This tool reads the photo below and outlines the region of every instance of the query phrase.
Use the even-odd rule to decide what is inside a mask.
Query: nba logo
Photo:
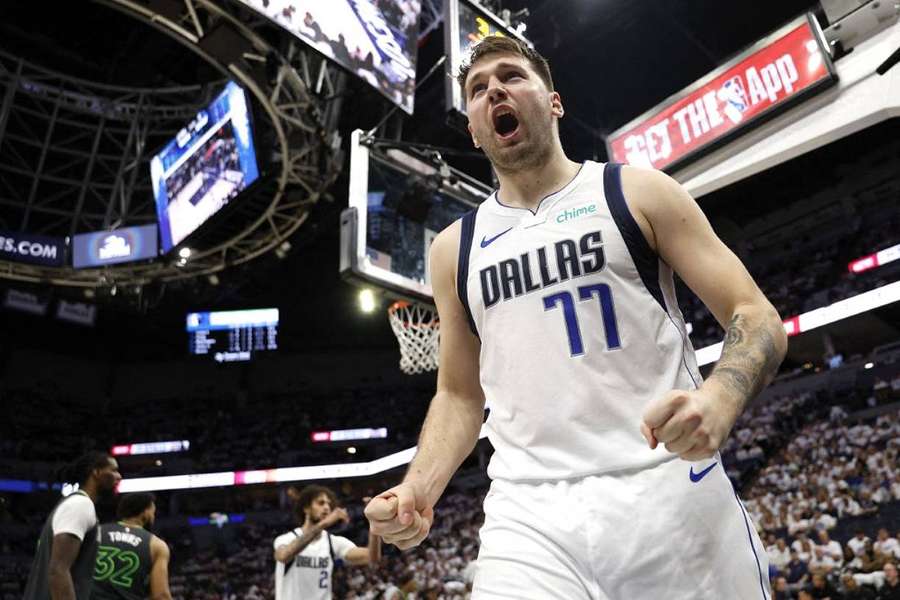
[[[724,84],[717,94],[718,99],[726,104],[724,111],[734,125],[741,122],[742,118],[742,113],[746,111],[749,105],[742,79],[739,75],[736,75],[724,83]]]

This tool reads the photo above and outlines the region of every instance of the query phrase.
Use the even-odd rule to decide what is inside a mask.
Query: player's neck
[[[119,521],[120,525],[131,527],[140,528],[144,529],[144,525],[142,521],[135,519],[124,519]]]
[[[89,481],[78,490],[84,493],[96,504],[98,496],[98,491],[95,485],[90,481]]]
[[[498,201],[505,205],[520,208],[526,208],[534,212],[543,198],[564,188],[577,175],[582,165],[570,160],[558,145],[551,154],[551,158],[539,167],[512,172],[497,171],[497,175],[500,185],[498,191]]]

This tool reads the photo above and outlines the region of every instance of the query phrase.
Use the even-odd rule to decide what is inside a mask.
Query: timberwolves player
[[[564,110],[544,58],[509,38],[489,37],[478,46],[458,77],[466,94],[471,138],[491,159],[500,188],[478,208],[437,236],[431,251],[434,297],[442,321],[438,387],[420,436],[419,449],[403,482],[373,499],[365,509],[374,533],[404,549],[420,543],[432,526],[434,506],[455,470],[477,442],[485,399],[490,401],[489,435],[495,451],[487,471],[494,481],[484,503],[485,515],[473,599],[768,599],[766,554],[719,461],[718,449],[746,404],[773,378],[787,348],[781,319],[739,261],[717,237],[694,201],[675,181],[658,171],[589,162],[580,165],[566,158],[557,133]],[[674,294],[673,270],[700,296],[727,332],[721,358],[708,380],[702,381]]]
[[[95,505],[101,498],[112,494],[121,478],[116,461],[103,452],[91,452],[78,459],[72,467],[72,476],[79,485],[78,491],[60,500],[47,519],[42,529],[23,598],[27,600],[87,600],[91,595],[92,577],[99,536]]]
[[[168,579],[169,549],[165,542],[148,531],[155,521],[156,508],[154,495],[145,492],[126,495],[120,500],[117,511],[118,522],[100,525],[100,541],[95,566],[92,599],[107,600],[141,600],[148,597],[154,600],[172,600]]]
[[[379,562],[381,556],[381,540],[376,536],[370,534],[368,548],[360,548],[347,538],[330,534],[327,529],[340,522],[349,523],[349,516],[346,510],[336,507],[336,500],[332,491],[320,485],[310,485],[302,490],[296,500],[298,516],[302,518],[302,526],[278,537],[274,542],[274,556],[276,561],[275,588],[275,600],[330,600],[332,596],[332,574],[335,562],[339,560],[351,565],[362,565]]]

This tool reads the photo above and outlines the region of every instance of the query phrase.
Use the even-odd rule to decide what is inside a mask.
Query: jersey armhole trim
[[[470,255],[474,236],[475,224],[478,209],[476,208],[465,214],[462,218],[457,269],[457,294],[466,314],[470,329],[476,337],[480,337],[476,328],[469,303],[467,286]]]
[[[637,269],[644,286],[668,315],[668,309],[659,282],[659,256],[650,246],[628,207],[621,184],[621,164],[615,163],[607,163],[604,168],[604,192],[610,212],[625,242],[630,255]]]

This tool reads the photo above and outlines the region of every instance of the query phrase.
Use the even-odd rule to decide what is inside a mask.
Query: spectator
[[[876,600],[875,591],[871,588],[867,586],[861,586],[850,572],[845,572],[841,577],[841,590],[839,598],[842,600]]]
[[[807,564],[801,560],[796,550],[792,549],[790,553],[791,558],[785,569],[785,577],[790,589],[798,589],[804,586],[809,581],[809,573]]]
[[[896,565],[891,562],[886,562],[883,569],[884,575],[884,582],[878,592],[878,600],[900,600],[900,578],[898,578],[898,571]]]
[[[861,555],[865,548],[865,544],[869,539],[862,530],[857,530],[855,536],[846,543],[857,556]]]
[[[821,573],[817,573],[812,576],[812,584],[807,590],[810,594],[812,598],[819,600],[824,599],[839,600],[838,592],[831,583],[827,580],[825,575]]]
[[[785,542],[784,538],[778,538],[775,543],[767,548],[767,552],[770,564],[776,568],[778,572],[782,572],[790,561],[791,560],[790,551]]]
[[[840,543],[831,539],[827,531],[818,531],[819,546],[825,549],[825,553],[830,556],[835,562],[837,566],[841,566],[843,562],[843,558],[844,554]]]
[[[874,549],[886,557],[893,559],[900,559],[900,542],[895,538],[889,537],[889,531],[885,528],[880,528],[877,534],[877,538],[873,545]]]
[[[774,578],[773,585],[773,593],[772,600],[790,600],[791,596],[786,578],[782,576]]]
[[[837,565],[835,561],[831,556],[827,554],[825,549],[821,546],[816,546],[814,550],[814,554],[808,565],[811,573],[828,575]]]
[[[879,552],[874,550],[873,543],[868,539],[861,555],[859,557],[861,561],[860,570],[864,573],[870,573],[882,570],[887,558]]]

